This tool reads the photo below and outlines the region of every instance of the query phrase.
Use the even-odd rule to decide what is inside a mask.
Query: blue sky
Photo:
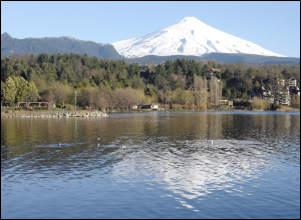
[[[212,1],[214,2],[192,1],[111,1],[67,1],[39,1],[41,2],[29,1],[22,2],[14,1],[1,1],[1,34],[5,32],[9,33],[12,37],[20,39],[31,37],[55,37],[68,36],[83,40],[89,40],[99,43],[112,43],[122,40],[139,37],[167,27],[177,23],[185,17],[195,17],[208,25],[232,35],[254,43],[266,49],[276,53],[291,57],[300,57],[300,1],[270,1],[266,2],[258,1],[224,2]]]

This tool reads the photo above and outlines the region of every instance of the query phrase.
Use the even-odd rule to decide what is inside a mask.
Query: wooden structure
[[[48,110],[50,110],[51,104],[55,104],[52,102],[18,102],[18,109],[20,106],[20,104],[25,104],[28,109],[30,106],[30,104],[38,104],[39,109],[40,108],[43,107],[42,104],[47,104]]]
[[[136,105],[132,106],[132,109],[145,109],[154,110],[158,110],[159,108],[158,104],[139,104],[141,105]]]
[[[233,101],[225,100],[218,100],[220,106],[234,107],[233,106]]]

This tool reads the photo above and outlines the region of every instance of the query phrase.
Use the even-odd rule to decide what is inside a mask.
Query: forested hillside
[[[68,53],[87,54],[90,56],[95,56],[100,59],[104,58],[111,59],[124,59],[124,57],[118,54],[113,45],[109,44],[101,44],[90,41],[77,40],[77,39],[69,37],[53,37],[37,38],[33,38],[17,39],[12,37],[7,33],[2,33],[1,36],[1,57],[14,55],[17,54],[24,54],[28,53],[33,54],[47,53],[51,54],[56,53]]]
[[[174,103],[189,106],[193,105],[203,108],[217,105],[216,99],[249,99],[252,92],[260,95],[262,86],[272,86],[276,78],[283,78],[294,77],[300,87],[300,65],[250,65],[245,63],[223,64],[211,60],[207,63],[197,62],[193,59],[182,59],[168,60],[164,64],[154,65],[150,62],[145,66],[140,66],[136,63],[127,63],[123,60],[110,60],[76,54],[52,54],[42,53],[38,55],[30,54],[1,58],[1,98],[2,104],[7,103],[11,105],[19,101],[50,101],[60,105],[64,103],[74,104],[74,88],[77,92],[77,105],[82,106],[93,106],[101,109],[110,108],[127,108],[136,104],[157,102],[162,103]]]

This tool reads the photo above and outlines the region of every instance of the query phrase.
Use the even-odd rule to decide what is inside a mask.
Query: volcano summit
[[[265,49],[251,42],[239,38],[216,29],[208,25],[193,17],[186,17],[176,24],[163,29],[141,37],[120,41],[113,43],[114,46],[120,55],[130,58],[140,57],[148,55],[166,56],[175,55],[186,55],[201,56],[210,53],[237,53],[252,54],[268,56],[273,56],[284,57],[284,56]]]

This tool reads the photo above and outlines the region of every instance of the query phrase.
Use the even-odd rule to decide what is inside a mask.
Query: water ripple
[[[130,218],[148,216],[152,218],[163,218],[168,212],[170,218],[220,218],[224,217],[241,218],[275,217],[279,218],[297,216],[300,203],[300,153],[300,119],[274,115],[264,117],[258,114],[250,116],[233,115],[177,114],[171,113],[166,117],[157,113],[126,116],[117,115],[109,122],[105,120],[100,121],[80,120],[66,121],[57,132],[57,121],[39,121],[47,125],[32,124],[37,128],[19,139],[15,135],[8,132],[1,140],[1,195],[5,209],[4,216],[17,217],[9,207],[15,204],[23,204],[34,216],[51,217],[63,217],[67,210],[73,213],[73,217],[89,216],[91,218],[126,217]],[[52,214],[40,205],[36,195],[44,196],[48,206],[60,210],[61,214]],[[22,197],[39,208],[29,209]],[[290,208],[291,212],[283,211],[283,207]],[[21,123],[20,135],[24,131]],[[38,132],[51,133],[48,136]],[[36,210],[44,210],[44,215]],[[67,207],[62,204],[73,204]],[[2,124],[9,128],[10,124]],[[59,197],[61,202],[54,200]],[[284,119],[283,123],[277,122]],[[20,209],[20,213],[26,211]],[[134,211],[136,216],[131,215]]]

